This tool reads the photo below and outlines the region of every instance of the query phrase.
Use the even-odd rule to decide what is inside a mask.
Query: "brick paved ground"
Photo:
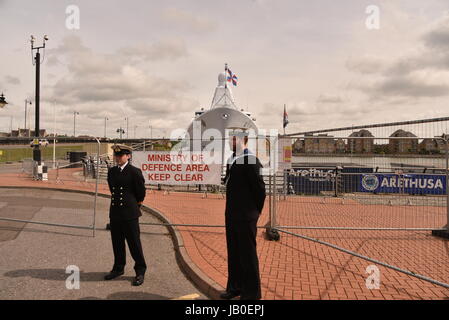
[[[281,233],[280,242],[265,241],[263,228],[258,234],[258,250],[260,262],[263,294],[263,299],[449,299],[449,290],[379,265],[381,285],[379,290],[369,290],[366,286],[366,269],[371,263],[367,261],[318,243]],[[356,200],[324,199],[294,196],[278,203],[278,222],[282,225],[373,227],[441,227],[445,221],[445,208],[440,206],[418,206],[363,205]],[[426,231],[289,230],[338,245],[364,255],[449,283],[449,242],[433,237]],[[206,198],[200,193],[181,193],[158,191],[148,191],[145,204],[162,212],[174,223],[201,224],[223,224],[224,200],[221,195],[210,195]],[[225,238],[223,228],[206,228],[178,227],[188,254],[193,262],[212,279],[224,287],[227,273]],[[7,173],[0,175],[0,185],[16,186],[43,186],[93,191],[93,183],[80,181],[79,169],[60,169],[60,183],[55,183],[55,172],[50,172],[48,182],[33,181],[26,175]],[[267,221],[268,211],[265,207],[259,223],[262,227]],[[99,192],[109,194],[106,184],[100,184]]]

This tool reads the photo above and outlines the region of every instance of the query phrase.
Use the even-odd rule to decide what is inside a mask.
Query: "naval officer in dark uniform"
[[[238,133],[234,132],[231,139],[234,153],[228,161],[226,175],[224,181],[226,185],[226,206],[225,213],[226,235],[228,258],[228,278],[226,291],[220,295],[222,299],[231,299],[240,295],[240,300],[259,300],[261,296],[259,265],[256,248],[257,222],[264,205],[266,195],[264,182],[260,172],[262,166],[258,158],[247,149],[248,133],[243,131]]]
[[[126,254],[125,239],[128,245],[131,255],[135,262],[134,268],[136,275],[131,285],[138,286],[144,282],[144,277],[147,266],[144,257],[140,237],[139,218],[141,215],[140,209],[146,193],[144,177],[140,169],[131,165],[129,162],[131,156],[132,148],[125,145],[113,145],[114,156],[117,166],[111,167],[108,171],[108,175],[107,179],[111,195],[111,201],[109,214],[110,220],[110,227],[114,257],[114,264],[111,272],[105,276],[105,280],[110,280],[115,278],[124,274],[124,269],[126,262]]]

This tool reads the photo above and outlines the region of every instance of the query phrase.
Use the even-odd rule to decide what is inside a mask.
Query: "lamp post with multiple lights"
[[[122,134],[126,133],[125,132],[125,131],[120,125],[120,128],[116,130],[117,134],[118,132],[120,136],[120,139],[122,139]]]
[[[34,43],[36,39],[32,34],[31,37],[31,52],[33,57],[33,51],[36,50],[36,54],[33,58],[33,64],[36,68],[36,78],[35,101],[35,136],[38,140],[33,145],[33,160],[40,162],[41,160],[41,152],[38,139],[40,135],[40,129],[39,125],[40,117],[39,119],[40,105],[40,66],[43,61],[41,61],[40,50],[41,49],[45,50],[46,41],[50,40],[46,34],[43,38],[43,45],[34,47]]]
[[[7,103],[3,93],[0,96],[0,108],[4,108],[8,103],[8,101]]]

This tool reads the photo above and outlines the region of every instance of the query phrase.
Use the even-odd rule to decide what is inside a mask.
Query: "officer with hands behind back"
[[[105,276],[105,280],[111,280],[124,274],[124,270],[126,262],[126,253],[125,240],[127,242],[131,255],[135,262],[134,268],[137,276],[132,281],[133,286],[143,285],[145,272],[147,267],[144,256],[140,238],[139,217],[142,215],[140,209],[146,193],[145,182],[142,172],[139,168],[132,166],[129,162],[131,156],[132,148],[128,146],[115,144],[112,148],[114,152],[114,159],[118,165],[109,168],[107,180],[111,194],[111,201],[109,214],[111,235],[114,257],[114,264],[112,270]]]

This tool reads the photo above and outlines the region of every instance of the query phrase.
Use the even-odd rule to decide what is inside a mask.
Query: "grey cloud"
[[[449,95],[449,87],[444,84],[433,83],[429,81],[436,72],[449,71],[449,22],[449,15],[447,15],[435,23],[431,24],[418,40],[416,47],[411,53],[406,53],[399,58],[387,60],[382,60],[370,57],[365,57],[349,61],[346,66],[348,70],[358,72],[366,75],[357,83],[351,87],[367,95],[369,100],[381,99],[387,104],[389,99],[399,98],[408,99],[441,97]],[[422,77],[418,79],[413,75],[423,72],[429,73],[429,77]]]
[[[56,99],[63,103],[93,102],[104,101],[118,101],[146,97],[173,98],[176,94],[176,92],[180,92],[184,90],[186,86],[181,83],[177,83],[162,79],[152,78],[149,76],[145,76],[139,81],[134,81],[133,77],[112,69],[110,73],[103,72],[101,75],[78,72],[69,78],[64,78],[57,81],[54,87],[54,95]]]
[[[435,31],[430,33],[426,35],[424,39],[426,43],[429,47],[443,48],[445,49],[449,48],[449,30],[437,30]]]
[[[447,13],[443,18],[436,22],[434,27],[422,36],[422,38],[427,46],[431,48],[444,49],[449,49],[449,16]]]
[[[449,43],[449,15],[445,15],[445,16],[429,27],[418,40],[424,44],[423,48],[417,53],[407,55],[391,63],[391,64],[384,74],[394,75],[405,74],[418,70],[426,69],[426,68],[439,70],[444,69],[449,70]]]
[[[103,126],[104,116],[110,119],[108,126],[118,126],[123,123],[125,117],[133,118],[133,126],[143,121],[153,120],[155,126],[164,124],[177,127],[182,119],[190,120],[199,103],[187,97],[185,93],[191,88],[187,82],[162,78],[129,63],[129,55],[144,56],[148,51],[133,52],[122,49],[113,54],[99,54],[86,47],[77,39],[71,38],[75,41],[65,41],[60,47],[56,48],[52,54],[58,53],[58,59],[64,59],[68,72],[57,80],[46,92],[48,92],[41,99],[49,104],[56,102],[58,106],[58,113],[63,114],[63,118],[58,116],[58,121],[73,121],[73,110],[80,112],[78,123],[81,127],[88,121]],[[151,54],[168,57],[156,45],[155,50],[150,50]],[[49,108],[49,117],[52,116],[53,109]]]
[[[430,50],[429,49],[422,51],[419,55],[409,56],[405,57],[393,62],[388,68],[386,68],[382,75],[389,76],[398,76],[410,74],[411,72],[420,70],[429,69],[438,71],[445,70],[449,70],[449,52],[445,51],[440,51],[432,49]]]
[[[449,93],[449,87],[444,85],[434,85],[428,84],[411,79],[407,77],[398,77],[396,78],[391,78],[387,79],[373,88],[375,93],[379,95],[396,96],[421,97],[436,97],[447,96]]]
[[[53,88],[53,93],[54,99],[61,103],[71,104],[76,103],[107,101],[117,101],[141,98],[158,98],[162,99],[173,98],[179,93],[183,92],[189,88],[189,84],[179,81],[173,81],[165,79],[149,74],[138,68],[125,64],[126,58],[122,52],[113,55],[95,54],[89,49],[83,46],[81,41],[75,40],[76,46],[70,45],[69,48],[73,48],[74,51],[67,52],[67,66],[69,73],[57,81]],[[59,48],[55,49],[56,52],[64,52],[68,42],[66,42]]]
[[[16,85],[22,84],[21,83],[21,82],[19,78],[12,76],[9,75],[5,76],[5,82],[9,84]]]

